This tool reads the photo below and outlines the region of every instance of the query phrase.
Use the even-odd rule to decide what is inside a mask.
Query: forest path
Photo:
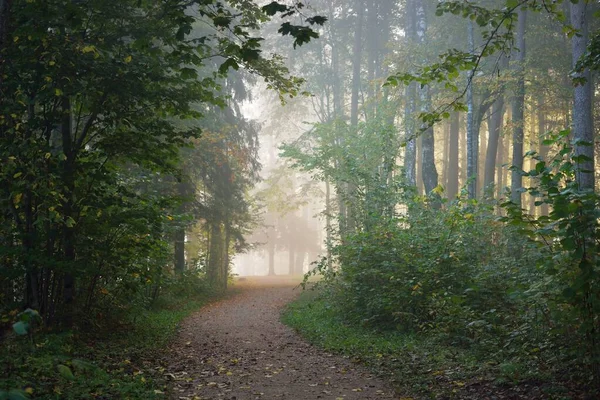
[[[300,294],[301,289],[293,290],[298,283],[285,278],[249,278],[236,283],[239,292],[230,298],[207,306],[184,321],[179,336],[170,349],[168,376],[172,379],[171,398],[181,400],[223,399],[227,400],[262,399],[333,399],[395,399],[390,387],[375,378],[361,367],[342,357],[329,354],[312,346],[304,341],[291,329],[279,322],[282,308]]]

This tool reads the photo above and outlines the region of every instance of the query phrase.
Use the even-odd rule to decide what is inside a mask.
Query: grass
[[[164,373],[164,359],[166,347],[176,334],[178,324],[186,317],[216,297],[215,296],[199,295],[193,298],[169,297],[154,309],[140,312],[128,323],[92,332],[73,331],[60,333],[39,332],[34,335],[32,341],[28,338],[9,335],[0,344],[0,392],[17,389],[34,399],[145,399],[165,399],[167,388]]]
[[[419,398],[484,398],[492,393],[499,399],[512,398],[516,395],[523,395],[527,398],[544,398],[567,399],[573,398],[571,390],[552,382],[552,378],[520,371],[523,366],[496,359],[490,354],[482,354],[481,349],[457,347],[446,344],[433,336],[401,333],[379,332],[365,327],[346,324],[337,313],[316,291],[307,291],[296,301],[288,306],[282,315],[282,321],[296,330],[310,342],[330,352],[345,355],[357,362],[364,363],[373,371],[394,385],[399,393],[406,399]]]

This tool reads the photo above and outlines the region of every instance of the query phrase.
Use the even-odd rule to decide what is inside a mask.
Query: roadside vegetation
[[[15,399],[30,398],[46,399],[165,399],[168,395],[168,378],[164,366],[168,352],[168,346],[177,332],[177,326],[183,319],[209,302],[221,298],[223,294],[210,289],[204,279],[195,279],[188,274],[183,278],[171,281],[159,301],[146,307],[131,306],[109,312],[96,314],[93,319],[87,319],[69,331],[59,330],[44,326],[31,327],[28,335],[20,336],[10,332],[8,321],[20,319],[18,310],[12,310],[2,316],[4,335],[0,349],[0,390],[6,390],[2,398]]]

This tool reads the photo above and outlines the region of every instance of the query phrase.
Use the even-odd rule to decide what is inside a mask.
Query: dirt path
[[[178,339],[173,345],[170,352],[169,378],[173,380],[171,399],[191,400],[220,399],[232,400],[251,399],[394,399],[391,390],[359,366],[344,358],[322,352],[305,342],[289,328],[283,325],[279,320],[282,307],[299,295],[300,289],[293,290],[295,284],[284,280],[254,279],[238,283],[241,292],[229,299],[208,306],[185,321]]]

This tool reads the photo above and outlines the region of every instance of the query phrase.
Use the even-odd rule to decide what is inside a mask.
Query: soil
[[[329,354],[310,345],[289,328],[280,322],[280,313],[285,305],[296,298],[301,292],[296,282],[283,278],[248,278],[236,282],[237,294],[225,300],[207,306],[187,319],[182,325],[178,338],[171,347],[167,377],[172,381],[170,398],[179,400],[232,399],[333,399],[396,399],[391,388],[358,365],[343,357]]]

